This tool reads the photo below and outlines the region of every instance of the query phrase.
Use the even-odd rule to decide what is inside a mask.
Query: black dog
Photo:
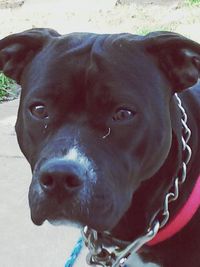
[[[196,84],[200,75],[200,45],[178,34],[167,32],[158,32],[142,36],[127,34],[102,35],[86,33],[75,33],[62,36],[52,29],[35,29],[11,35],[0,41],[0,67],[6,75],[17,81],[22,87],[22,92],[16,127],[19,145],[31,166],[33,174],[29,197],[32,221],[39,226],[46,220],[51,222],[60,221],[72,221],[82,226],[86,225],[100,232],[109,231],[112,236],[122,240],[132,241],[147,231],[152,218],[162,207],[166,195],[171,189],[178,174],[182,169],[183,159],[182,132],[181,113],[174,93],[178,92],[188,116],[187,123],[192,133],[189,143],[192,151],[192,156],[187,166],[187,179],[180,187],[179,198],[170,205],[170,219],[174,216],[187,200],[200,174],[200,87]],[[193,218],[184,228],[171,238],[154,246],[144,246],[140,253],[149,260],[160,263],[163,267],[200,267],[200,208]]]

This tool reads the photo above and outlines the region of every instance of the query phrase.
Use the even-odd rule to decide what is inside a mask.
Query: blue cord
[[[70,256],[70,257],[67,261],[65,265],[65,267],[72,267],[74,264],[76,260],[80,253],[83,246],[83,240],[81,236],[77,242]]]

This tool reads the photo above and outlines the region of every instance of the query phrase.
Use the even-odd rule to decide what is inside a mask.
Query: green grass
[[[7,97],[12,94],[12,89],[15,83],[13,80],[7,77],[1,72],[0,73],[0,101],[1,103],[4,99],[5,101]]]
[[[200,5],[200,0],[186,0],[186,3],[189,5]]]

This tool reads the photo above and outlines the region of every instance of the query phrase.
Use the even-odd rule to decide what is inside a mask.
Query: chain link
[[[156,222],[154,221],[158,221],[160,224],[160,229],[164,227],[168,221],[170,216],[169,211],[169,203],[175,201],[179,196],[179,186],[183,184],[185,182],[187,174],[187,164],[189,163],[192,153],[191,149],[188,144],[188,142],[191,136],[191,132],[188,126],[187,125],[187,115],[184,108],[183,109],[182,103],[180,99],[176,93],[175,95],[179,109],[180,109],[182,118],[181,117],[182,129],[182,139],[181,137],[182,145],[182,149],[184,153],[183,153],[186,157],[187,158],[183,159],[181,170],[180,169],[181,174],[175,178],[172,188],[172,192],[167,193],[166,197],[165,195],[164,205],[162,210],[158,211],[151,221],[150,226]],[[162,221],[158,218],[163,217]]]
[[[94,229],[89,229],[86,225],[82,231],[82,235],[86,245],[87,246],[89,250],[89,254],[87,256],[86,260],[89,265],[97,266],[110,267],[124,267],[127,260],[129,256],[133,253],[137,251],[146,243],[154,238],[158,231],[160,226],[158,222],[155,223],[155,224],[145,235],[141,236],[133,242],[131,243],[126,241],[127,245],[124,249],[120,249],[119,247],[111,249],[110,248],[108,249],[98,242],[98,237],[95,241],[94,238],[97,233]]]
[[[175,201],[179,196],[179,187],[185,182],[187,173],[187,164],[189,163],[192,153],[191,149],[188,143],[191,136],[191,132],[187,124],[187,115],[180,99],[176,93],[175,95],[176,99],[180,110],[181,111],[182,137],[181,139],[184,158],[178,175],[175,179],[172,187],[172,191],[166,194],[164,201],[163,208],[157,211],[153,217],[150,222],[150,226],[146,234],[140,237],[130,244],[131,243],[121,241],[121,243],[127,243],[125,249],[115,248],[111,251],[105,248],[98,238],[98,232],[92,229],[90,229],[86,226],[82,231],[82,235],[86,246],[88,247],[89,251],[87,258],[87,263],[94,266],[113,267],[123,267],[131,253],[136,252],[146,243],[154,238],[159,230],[165,226],[168,221],[170,216],[169,209],[169,203]],[[115,245],[116,241],[120,244],[119,240],[110,237]],[[105,234],[105,238],[108,237],[109,240],[109,234]]]

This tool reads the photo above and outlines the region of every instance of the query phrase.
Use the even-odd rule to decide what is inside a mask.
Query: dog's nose
[[[40,171],[39,182],[44,192],[51,194],[53,194],[58,197],[62,195],[66,196],[73,193],[77,192],[82,187],[83,183],[84,170],[80,164],[72,161],[67,161],[63,159],[52,159],[43,165]]]

